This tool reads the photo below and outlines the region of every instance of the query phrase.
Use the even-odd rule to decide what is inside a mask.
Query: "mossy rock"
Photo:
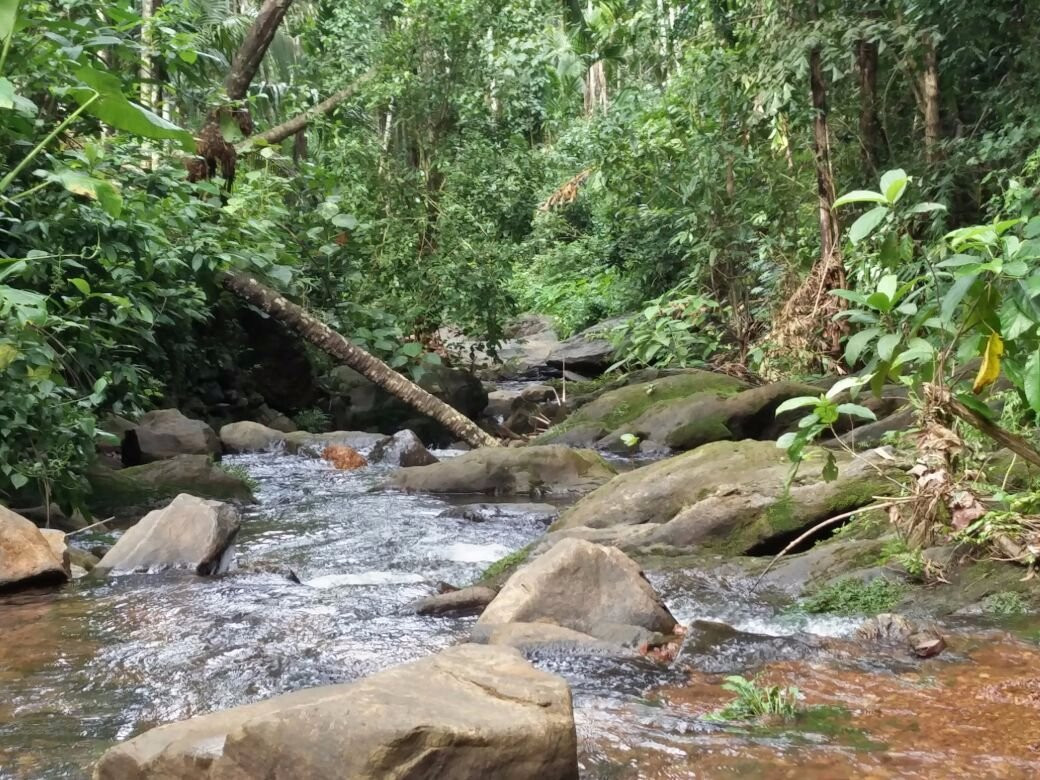
[[[466,493],[500,495],[582,495],[607,482],[617,471],[595,451],[575,449],[559,445],[511,448],[481,448],[433,465],[400,469],[390,478],[389,485],[406,490],[433,493]]]
[[[568,509],[549,530],[605,543],[615,543],[627,550],[645,552],[664,549],[676,551],[711,550],[737,556],[770,540],[788,536],[825,519],[871,503],[874,496],[890,493],[893,487],[887,473],[894,468],[885,460],[838,456],[839,477],[829,483],[822,478],[823,452],[813,447],[789,488],[785,489],[791,466],[773,442],[746,441],[709,443],[685,454],[619,475]]]
[[[537,439],[537,443],[550,443],[560,441],[567,432],[579,430],[590,433],[585,440],[575,441],[572,432],[571,443],[591,445],[597,441],[593,433],[608,434],[643,415],[647,410],[664,402],[696,396],[718,398],[732,395],[747,387],[745,383],[727,375],[701,370],[691,370],[648,381],[631,384],[604,392],[572,414],[565,422],[551,429]]]
[[[223,469],[206,455],[182,455],[173,458],[124,469],[115,470],[96,468],[87,475],[91,487],[90,508],[94,513],[115,514],[127,508],[145,508],[159,505],[181,493],[188,493],[199,498],[251,502],[254,498],[248,483],[241,478]]]

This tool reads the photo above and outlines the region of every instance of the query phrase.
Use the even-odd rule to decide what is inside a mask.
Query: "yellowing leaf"
[[[19,357],[20,353],[16,348],[9,344],[0,344],[0,370],[4,370]]]
[[[973,384],[973,392],[977,394],[997,380],[1000,373],[1001,359],[1004,350],[1002,338],[996,333],[991,333],[987,341],[983,356],[982,364]]]

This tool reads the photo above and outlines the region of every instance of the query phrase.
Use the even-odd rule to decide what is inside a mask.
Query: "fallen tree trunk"
[[[318,117],[328,113],[356,93],[359,87],[372,78],[374,71],[368,71],[360,76],[354,82],[333,94],[319,103],[284,122],[262,133],[253,136],[238,146],[238,151],[245,151],[259,143],[263,143],[271,145],[279,143],[307,127],[309,123]]]
[[[222,285],[232,293],[255,306],[317,347],[361,374],[377,385],[422,413],[437,421],[453,434],[473,447],[499,447],[500,442],[481,429],[471,420],[450,406],[402,376],[380,360],[350,342],[343,336],[320,321],[306,310],[248,275],[224,273],[220,278]]]

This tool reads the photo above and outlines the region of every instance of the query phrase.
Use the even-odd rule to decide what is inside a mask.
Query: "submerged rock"
[[[69,577],[69,570],[61,555],[57,554],[52,543],[32,522],[0,505],[0,589],[64,583]],[[63,537],[60,546],[64,547]]]
[[[161,777],[165,780],[320,780],[404,778],[449,778],[453,780],[576,780],[578,776],[576,735],[569,688],[564,680],[534,668],[513,649],[461,645],[424,659],[389,669],[354,683],[314,688],[156,728],[107,751],[94,770],[94,780],[142,780]]]
[[[882,613],[864,622],[855,632],[856,639],[869,643],[901,647],[920,658],[928,658],[940,654],[946,647],[945,640],[934,625],[917,623],[899,614]]]
[[[551,530],[604,543],[615,543],[626,549],[710,549],[731,553],[744,553],[763,542],[807,528],[814,523],[872,502],[874,496],[892,492],[892,483],[884,476],[891,462],[866,455],[854,460],[838,454],[838,478],[828,483],[822,479],[823,458],[812,449],[788,491],[784,489],[792,466],[772,441],[714,442],[682,455],[622,474],[584,498],[562,515]]]
[[[497,495],[554,495],[583,494],[606,482],[617,472],[595,452],[555,445],[512,448],[482,448],[433,465],[401,469],[390,478],[390,485],[407,490],[437,493],[483,493]]]
[[[478,619],[478,624],[486,626],[513,623],[550,623],[617,644],[637,644],[648,639],[647,632],[671,633],[678,625],[635,562],[618,550],[575,539],[563,540],[543,555],[517,570],[506,582],[497,596]]]
[[[403,430],[396,433],[391,437],[386,438],[375,444],[370,454],[370,461],[375,462],[381,462],[403,467],[411,467],[428,465],[439,462],[437,458],[428,451],[418,436],[412,430]]]
[[[336,445],[329,445],[321,452],[321,458],[339,470],[355,470],[369,466],[367,459],[356,450],[348,446]]]
[[[408,607],[418,615],[438,615],[480,612],[497,596],[497,591],[491,588],[482,586],[473,586],[456,590],[452,590],[424,598],[415,602]]]
[[[131,468],[115,470],[98,467],[87,474],[92,490],[90,505],[95,511],[109,513],[130,507],[155,506],[182,493],[190,493],[204,498],[222,500],[254,501],[251,488],[242,478],[223,469],[204,455],[184,455]]]
[[[485,522],[499,520],[530,520],[549,524],[559,516],[559,509],[551,504],[541,503],[518,503],[478,503],[455,506],[442,511],[438,516],[466,520],[474,522]]]
[[[96,566],[97,570],[105,573],[161,570],[171,568],[188,568],[201,575],[220,574],[227,569],[226,555],[240,527],[239,513],[233,506],[217,501],[204,500],[188,494],[180,494],[165,508],[150,512],[135,525],[126,531]]]
[[[50,547],[52,552],[56,558],[62,562],[63,568],[67,574],[71,574],[71,560],[70,551],[66,543],[66,536],[65,532],[60,530],[47,528],[39,530]]]
[[[698,619],[689,626],[677,659],[677,665],[706,674],[738,674],[779,661],[818,660],[828,654],[827,640],[816,635],[805,633],[778,636],[745,632],[723,623]]]
[[[257,422],[243,421],[222,426],[220,430],[220,439],[226,451],[237,453],[246,453],[272,450],[284,446],[286,439],[286,434],[281,431],[268,427]]]
[[[539,622],[518,622],[504,624],[478,625],[473,628],[470,639],[474,643],[511,647],[526,654],[543,651],[557,651],[570,655],[584,655],[637,656],[634,646],[626,648],[619,643],[604,640],[585,633],[551,623]]]
[[[184,455],[203,455],[219,457],[221,450],[220,439],[210,426],[203,421],[189,418],[176,409],[164,409],[149,412],[142,416],[134,428],[124,434],[122,445],[122,459],[127,466],[134,466]]]

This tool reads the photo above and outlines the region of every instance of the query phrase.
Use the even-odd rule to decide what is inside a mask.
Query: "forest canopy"
[[[439,362],[445,326],[494,350],[511,318],[524,310],[551,315],[564,335],[609,318],[633,315],[615,331],[622,367],[732,365],[768,377],[850,372],[877,386],[905,375],[941,375],[946,364],[976,356],[1009,378],[1029,415],[1040,412],[1037,183],[1040,142],[1038,21],[1021,0],[895,0],[884,2],[737,0],[565,2],[448,0],[43,2],[0,0],[0,199],[0,498],[9,503],[51,496],[75,504],[109,417],[205,396],[206,388],[243,369],[239,306],[219,283],[222,272],[253,273],[398,370],[416,373]],[[275,15],[259,62],[235,58],[263,13]]]

